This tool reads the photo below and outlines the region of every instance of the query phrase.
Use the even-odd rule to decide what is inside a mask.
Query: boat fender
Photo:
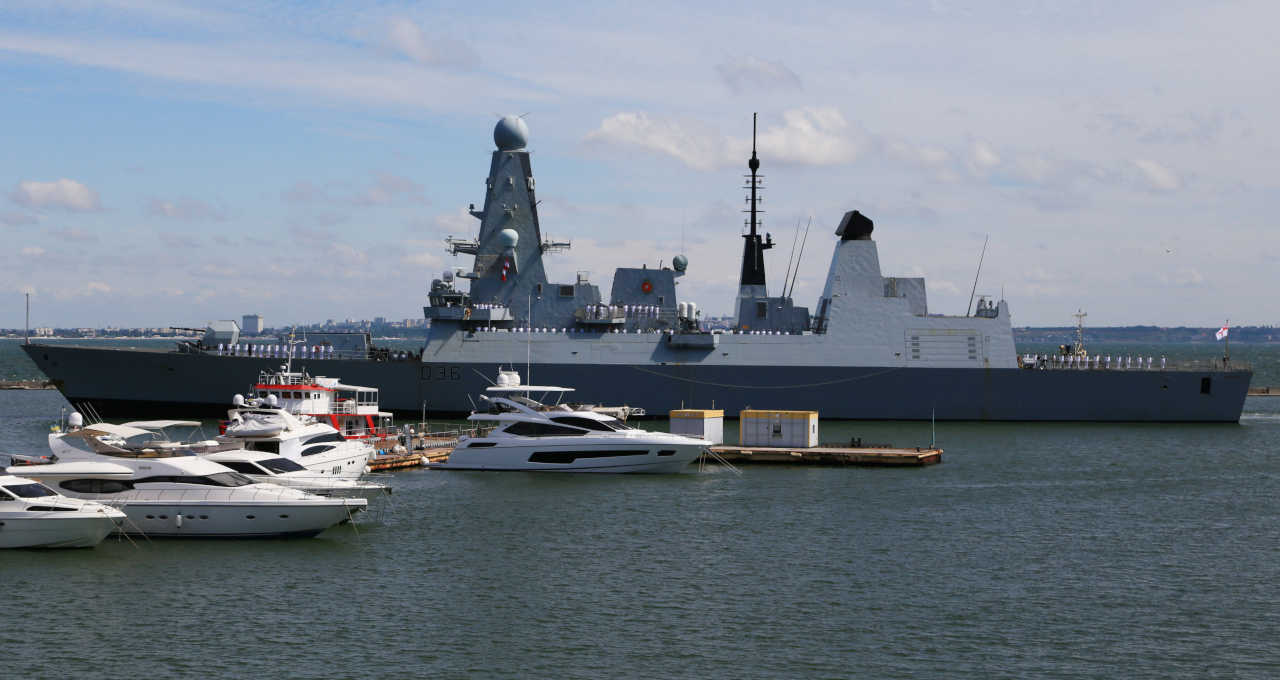
[[[181,528],[183,523],[183,515],[180,513],[175,515],[175,523],[177,528]]]

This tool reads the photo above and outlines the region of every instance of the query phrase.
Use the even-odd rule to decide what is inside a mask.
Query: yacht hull
[[[430,465],[434,469],[455,470],[549,472],[558,473],[633,473],[666,474],[681,472],[702,453],[704,445],[695,445],[664,443],[646,444],[621,441],[591,446],[576,445],[572,442],[525,445],[500,445],[488,447],[468,448],[475,440],[470,440],[463,443],[451,453],[448,462]]]
[[[26,511],[18,513],[0,512],[0,548],[89,548],[98,545],[106,536],[115,531],[123,518],[99,513],[89,513],[58,511],[36,513]]]
[[[189,504],[158,501],[154,502],[129,502],[120,507],[128,517],[121,529],[122,533],[159,537],[208,538],[261,538],[312,537],[333,526],[349,521],[355,512],[364,508],[341,503],[310,503],[294,505],[258,504]]]

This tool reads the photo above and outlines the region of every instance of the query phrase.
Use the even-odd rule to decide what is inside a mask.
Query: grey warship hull
[[[876,367],[661,364],[538,364],[531,369],[537,383],[574,385],[576,401],[644,407],[653,416],[681,407],[722,408],[731,416],[745,407],[818,410],[824,418],[879,420],[1056,421],[1129,422],[1238,422],[1251,376],[1248,370],[1057,370]],[[31,344],[24,349],[73,405],[89,404],[105,418],[224,415],[233,394],[243,392],[259,371],[277,368],[281,359],[221,356],[164,351]],[[426,411],[432,417],[463,415],[471,410],[470,396],[481,392],[498,368],[496,363],[381,361],[346,359],[312,359],[305,363],[310,372],[340,378],[346,383],[379,387],[383,408],[407,417]]]

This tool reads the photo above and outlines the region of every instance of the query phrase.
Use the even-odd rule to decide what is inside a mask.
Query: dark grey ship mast
[[[763,176],[758,174],[760,163],[757,153],[756,144],[757,114],[753,113],[753,128],[752,151],[748,164],[751,173],[748,177],[748,185],[744,188],[749,189],[748,209],[743,212],[749,213],[749,232],[743,235],[744,246],[740,279],[740,298],[767,297],[766,277],[764,261],[764,251],[775,246],[770,234],[766,234],[763,241],[759,233],[759,214],[764,212],[757,207],[763,199],[758,195],[762,187]]]

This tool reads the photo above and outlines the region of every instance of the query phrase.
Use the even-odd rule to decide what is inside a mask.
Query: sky
[[[734,3],[252,2],[7,0],[0,8],[0,237],[0,328],[23,326],[23,293],[32,293],[32,326],[193,326],[259,312],[269,327],[345,318],[419,318],[432,278],[471,261],[445,253],[445,236],[473,236],[479,224],[465,209],[483,200],[494,123],[505,113],[526,117],[543,234],[573,241],[569,252],[546,256],[552,280],[569,281],[585,270],[607,297],[614,267],[665,264],[681,252],[691,261],[679,293],[709,314],[728,314],[737,285],[752,112],[758,112],[766,229],[779,244],[766,255],[771,294],[780,291],[796,234],[809,231],[793,293],[798,304],[817,305],[842,213],[855,208],[872,218],[884,275],[925,277],[931,313],[965,314],[985,239],[989,237],[976,292],[1008,300],[1015,326],[1070,325],[1081,308],[1089,325],[1269,325],[1280,323],[1280,241],[1272,224],[1280,206],[1280,44],[1273,37],[1280,6],[1272,2],[951,1]]]

